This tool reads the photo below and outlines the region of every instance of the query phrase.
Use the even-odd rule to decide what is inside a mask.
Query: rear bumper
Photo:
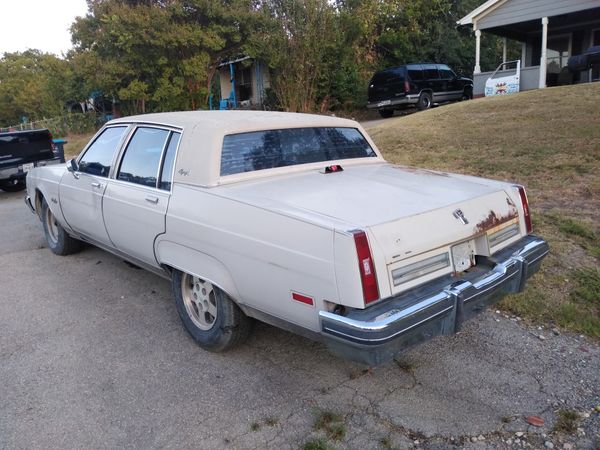
[[[411,104],[417,104],[419,96],[417,95],[406,95],[406,96],[399,98],[388,101],[390,102],[384,101],[370,102],[366,105],[368,109],[392,109],[396,106]]]
[[[0,181],[7,180],[25,180],[27,173],[28,172],[23,170],[23,165],[19,164],[18,166],[0,168]],[[60,156],[55,158],[46,160],[42,160],[33,162],[34,167],[40,167],[48,165],[57,164],[61,163]]]
[[[506,295],[522,291],[527,279],[539,269],[542,260],[549,251],[548,244],[542,239],[535,236],[528,236],[489,258],[484,258],[458,281],[450,276],[439,279],[386,300],[380,304],[363,310],[353,310],[344,316],[324,311],[320,312],[321,331],[331,351],[345,358],[373,366],[387,362],[411,346],[439,335],[453,334],[459,329],[462,323],[496,302]]]

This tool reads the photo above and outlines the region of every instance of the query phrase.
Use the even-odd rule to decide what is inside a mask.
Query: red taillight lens
[[[367,304],[379,299],[379,295],[376,276],[375,269],[367,237],[365,231],[353,231],[353,233],[359,265],[363,292],[363,297],[366,305]]]
[[[529,208],[528,201],[525,189],[523,186],[516,186],[518,189],[523,209],[526,228],[527,233],[532,233],[532,225],[530,212]]]
[[[404,89],[407,94],[410,90],[410,85],[409,81],[405,81],[404,84]]]

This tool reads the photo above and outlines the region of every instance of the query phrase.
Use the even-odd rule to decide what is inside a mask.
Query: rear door
[[[165,231],[165,217],[170,196],[175,156],[180,137],[180,131],[156,126],[139,125],[133,132],[120,159],[119,165],[113,179],[109,180],[103,202],[103,214],[108,234],[117,249],[147,264],[157,265],[154,252],[154,241],[157,236]]]
[[[102,198],[107,185],[109,175],[117,152],[120,147],[128,129],[127,125],[106,127],[87,148],[78,160],[78,172],[65,172],[61,180],[59,191],[61,209],[66,221],[71,228],[83,236],[94,242],[112,247],[102,216]]]

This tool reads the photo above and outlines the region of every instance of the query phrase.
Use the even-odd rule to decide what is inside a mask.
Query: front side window
[[[456,77],[455,73],[447,66],[443,65],[440,65],[439,68],[440,77],[443,79],[452,79]]]
[[[127,126],[107,127],[96,139],[91,145],[80,159],[78,165],[78,171],[102,177],[108,177],[114,156]]]
[[[156,187],[157,183],[157,177],[161,159],[162,152],[169,134],[169,130],[147,127],[138,127],[135,131],[126,148],[117,177],[118,180],[129,182],[152,187]]]
[[[228,135],[224,137],[221,158],[221,176],[236,174],[240,173],[295,165],[354,158],[377,157],[376,153],[358,130],[354,128],[306,128],[271,130]]]

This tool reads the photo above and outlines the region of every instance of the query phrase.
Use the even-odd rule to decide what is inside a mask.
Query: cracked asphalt
[[[45,247],[40,223],[22,202],[23,194],[0,193],[0,434],[0,448],[196,448],[200,449],[297,448],[320,439],[332,448],[477,448],[600,448],[600,414],[593,409],[600,404],[600,346],[585,338],[563,332],[558,335],[491,310],[469,322],[457,336],[440,338],[413,349],[395,362],[372,370],[332,357],[322,345],[260,323],[246,344],[226,354],[211,354],[197,347],[181,326],[167,281],[129,265],[104,251],[91,247],[69,257],[56,257]],[[321,411],[338,413],[340,425],[336,436],[313,426]],[[560,410],[576,410],[580,415],[572,432],[553,432]],[[542,427],[529,426],[524,419],[532,414],[545,420]]]

